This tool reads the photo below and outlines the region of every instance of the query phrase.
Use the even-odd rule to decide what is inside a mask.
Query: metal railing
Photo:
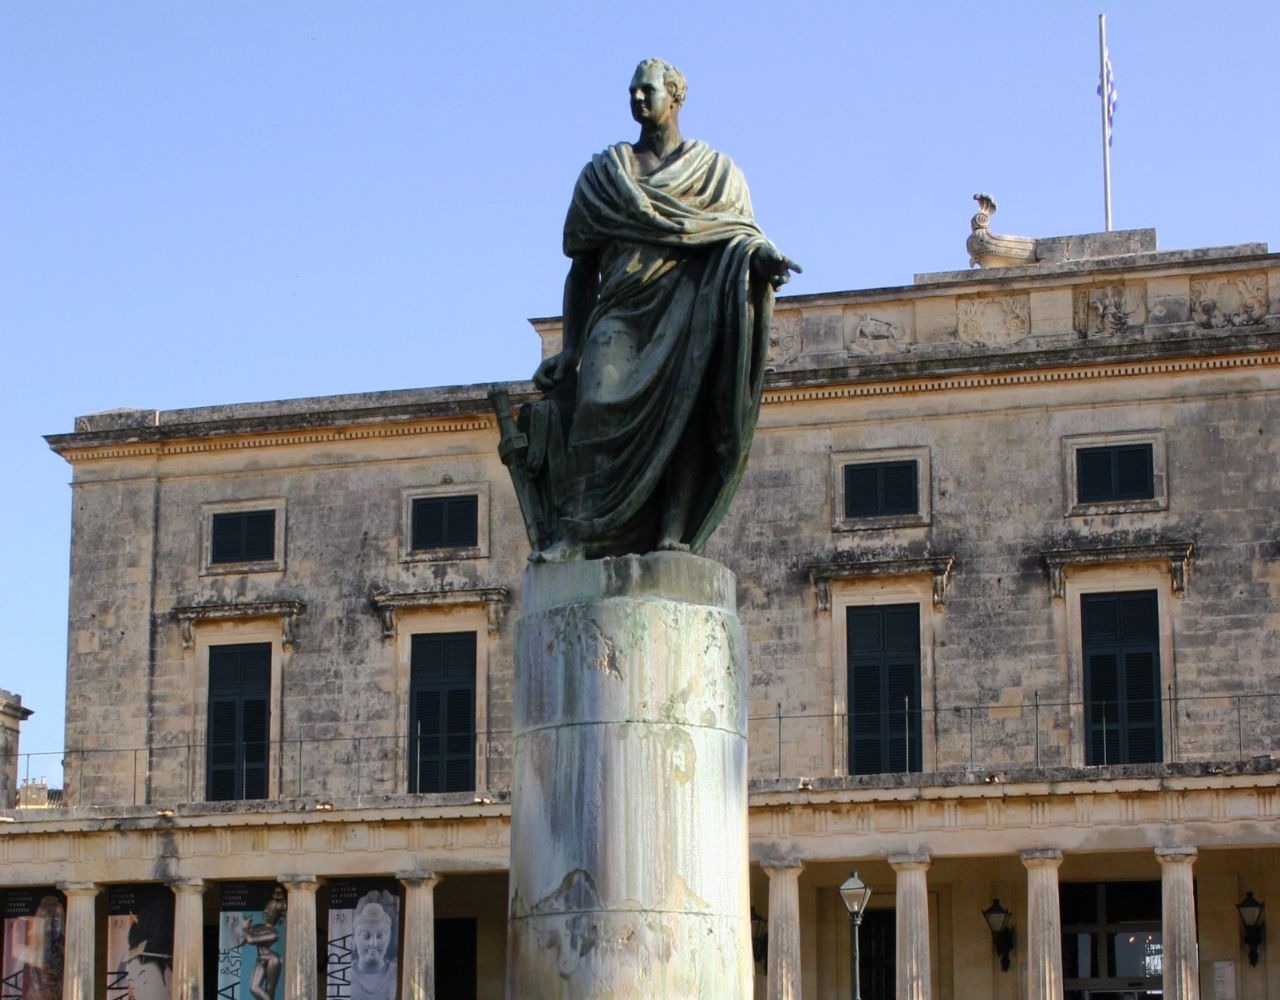
[[[1172,692],[1160,699],[1068,701],[1042,699],[1037,692],[1029,701],[1003,704],[959,705],[921,709],[907,701],[901,706],[869,713],[786,713],[778,702],[774,712],[749,717],[749,737],[752,778],[817,777],[831,774],[972,771],[991,771],[1150,762],[1167,763],[1248,759],[1280,752],[1280,692],[1176,696]]]
[[[749,775],[758,779],[831,776],[852,773],[1001,771],[1146,762],[1246,761],[1253,757],[1280,753],[1280,692],[1175,696],[1172,692],[1157,701],[1065,701],[1034,697],[1021,703],[956,705],[919,709],[906,702],[901,709],[868,713],[787,713],[780,702],[773,713],[751,715],[748,721]],[[426,752],[439,737],[398,735],[324,738],[301,737],[268,743],[265,748],[268,799],[359,800],[372,796],[426,794],[467,783],[465,769],[460,780],[430,781],[419,768],[433,755],[413,752],[413,740]],[[210,802],[208,746],[173,742],[147,748],[82,748],[19,755],[18,779],[54,772],[59,761],[66,771],[62,806]],[[448,736],[473,745],[471,785],[477,797],[499,797],[511,787],[511,733],[506,729]],[[237,765],[261,767],[242,746]],[[248,787],[242,774],[236,799]],[[1142,730],[1138,740],[1123,735]]]

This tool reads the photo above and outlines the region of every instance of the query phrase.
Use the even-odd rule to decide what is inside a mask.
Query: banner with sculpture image
[[[396,1000],[399,974],[398,954],[400,905],[398,881],[387,879],[334,880],[329,886],[328,939],[325,994],[326,1000]]]
[[[281,1000],[283,993],[281,974],[284,960],[287,905],[284,887],[272,882],[228,882],[219,884],[219,932],[216,997],[225,1000]]]
[[[112,885],[107,888],[107,937],[105,977],[107,1000],[170,1000],[172,993],[174,899],[172,891],[165,885],[145,884],[141,885]]]
[[[65,941],[65,897],[52,886],[7,890],[3,900],[3,954],[0,960],[0,1000],[61,1000]]]

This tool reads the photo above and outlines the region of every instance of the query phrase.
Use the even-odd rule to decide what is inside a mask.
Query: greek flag
[[[1106,125],[1106,137],[1108,146],[1112,145],[1113,131],[1113,123],[1117,105],[1118,95],[1108,50],[1104,48],[1103,55],[1103,67],[1102,79],[1097,89],[1097,94],[1105,99]]]

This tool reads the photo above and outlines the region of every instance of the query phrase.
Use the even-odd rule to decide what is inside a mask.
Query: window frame
[[[906,718],[901,733],[893,727],[897,710],[888,701],[888,692],[884,689],[886,660],[893,658],[887,649],[873,654],[858,654],[865,661],[876,659],[875,668],[881,673],[877,685],[880,690],[879,706],[875,709],[877,734],[875,738],[879,744],[883,763],[888,763],[892,753],[891,742],[904,736],[908,744],[906,767],[900,770],[884,767],[877,771],[866,771],[854,768],[855,748],[855,718],[867,713],[865,708],[851,703],[845,724],[846,734],[846,768],[850,774],[867,775],[919,773],[923,771],[923,725],[924,721],[920,640],[920,604],[914,600],[897,603],[846,604],[843,610],[845,618],[846,700],[853,701],[849,682],[858,666],[854,663],[855,655],[849,645],[850,631],[847,625],[852,614],[869,610],[913,609],[915,618],[915,641],[914,662],[908,666],[914,667],[910,694],[916,698],[915,719]],[[914,754],[916,767],[912,769]]]
[[[474,793],[477,786],[479,734],[476,730],[476,712],[478,671],[477,666],[481,651],[479,634],[475,630],[465,629],[456,631],[419,631],[409,635],[409,672],[406,777],[406,789],[409,794],[445,794],[465,792]],[[453,789],[441,788],[424,791],[421,787],[421,772],[414,767],[421,768],[422,754],[414,725],[416,696],[424,689],[432,688],[447,694],[463,688],[463,684],[450,684],[447,679],[438,683],[425,683],[415,684],[413,674],[414,650],[420,641],[434,638],[453,639],[469,636],[471,659],[468,691],[470,698],[470,787]],[[441,765],[447,771],[450,755],[449,749],[443,746],[439,756]],[[457,735],[449,732],[447,728],[440,735],[442,741]]]
[[[1120,514],[1168,510],[1168,485],[1166,440],[1164,430],[1141,430],[1136,431],[1067,435],[1062,438],[1062,461],[1065,517],[1082,517],[1103,514]],[[1113,499],[1082,502],[1078,500],[1079,490],[1077,455],[1079,451],[1100,448],[1115,448],[1147,444],[1151,447],[1153,497],[1137,499]]]
[[[925,527],[931,524],[932,516],[931,504],[932,488],[930,449],[926,446],[905,446],[871,450],[832,452],[830,469],[831,523],[834,532],[878,530],[908,527]],[[878,465],[908,461],[916,462],[916,512],[845,517],[845,465]]]
[[[1063,665],[1065,686],[1070,693],[1071,712],[1070,765],[1077,767],[1085,767],[1088,734],[1085,709],[1083,624],[1081,610],[1081,595],[1088,594],[1155,590],[1158,621],[1159,689],[1162,699],[1167,697],[1170,688],[1177,692],[1178,678],[1174,639],[1181,602],[1172,601],[1173,590],[1167,560],[1152,560],[1115,564],[1067,565],[1064,569],[1063,599],[1066,631],[1066,659]],[[1161,721],[1161,760],[1172,760],[1172,745],[1177,733],[1171,730],[1166,714]]]
[[[246,500],[234,500],[202,503],[200,510],[200,575],[205,576],[254,573],[283,572],[286,566],[286,502],[282,496]],[[248,514],[268,510],[274,512],[273,558],[262,560],[228,561],[214,562],[213,557],[213,523],[216,515],[235,514]]]
[[[388,636],[394,657],[396,730],[408,741],[412,714],[412,637],[417,634],[474,632],[476,637],[474,696],[474,782],[476,795],[490,787],[490,755],[501,755],[490,747],[489,688],[490,660],[495,654],[495,633],[490,627],[489,608],[481,599],[459,604],[403,606],[396,608],[394,637]],[[407,744],[402,752],[397,753],[396,789],[409,789],[409,754]]]
[[[209,711],[209,649],[213,646],[252,644],[261,643],[270,645],[271,655],[268,725],[267,800],[280,797],[284,753],[282,745],[282,676],[291,654],[291,646],[284,644],[279,616],[265,615],[246,620],[218,619],[199,621],[193,632],[193,642],[183,653],[192,658],[188,675],[196,679],[190,724],[192,736],[192,774],[202,782],[207,774],[208,717]]]
[[[848,713],[849,709],[847,611],[850,606],[891,605],[913,603],[919,605],[919,671],[921,726],[920,742],[921,770],[928,771],[925,762],[933,760],[936,751],[935,672],[934,636],[941,607],[934,599],[934,576],[928,572],[922,571],[873,577],[833,577],[829,582],[829,665],[833,695],[833,718],[840,723],[832,727],[832,774],[843,777],[848,775],[849,749]]]
[[[205,788],[204,802],[225,801],[231,802],[260,801],[269,798],[270,777],[273,758],[271,735],[272,651],[270,642],[257,642],[248,643],[220,643],[210,645],[206,652],[206,664],[208,692],[206,697],[205,764],[204,770]],[[212,746],[212,715],[214,702],[235,701],[237,712],[235,723],[237,734],[234,749],[237,762],[244,761],[249,743],[243,731],[244,718],[245,688],[238,687],[234,699],[225,696],[217,698],[213,697],[212,670],[215,651],[230,649],[260,649],[267,657],[264,688],[260,692],[265,715],[264,738],[265,745],[262,756],[262,795],[249,796],[245,781],[245,772],[242,766],[239,774],[233,776],[234,794],[215,798],[213,794],[214,774]]]
[[[450,561],[485,558],[489,556],[490,543],[489,516],[490,505],[489,484],[484,482],[458,483],[448,482],[435,485],[404,488],[401,493],[400,561],[404,563]],[[476,546],[448,546],[426,549],[413,549],[413,509],[415,500],[473,494],[476,498]]]
[[[1083,591],[1078,595],[1082,627],[1082,680],[1084,699],[1084,751],[1086,766],[1105,766],[1113,764],[1160,763],[1164,761],[1163,748],[1165,704],[1160,694],[1160,629],[1158,592],[1151,590],[1124,590],[1120,591]],[[1090,640],[1083,630],[1087,622],[1085,605],[1090,602],[1113,601],[1125,596],[1135,598],[1148,596],[1155,616],[1155,634],[1149,641],[1122,638],[1119,634],[1110,641]],[[1133,706],[1153,699],[1145,699],[1129,689],[1127,665],[1129,655],[1144,649],[1155,658],[1153,718],[1149,725],[1154,731],[1153,750],[1156,756],[1153,760],[1134,760],[1130,737],[1135,726],[1131,721]],[[1117,693],[1115,719],[1107,719],[1105,701],[1101,719],[1095,718],[1092,685],[1096,686],[1097,680],[1090,664],[1093,656],[1108,654],[1116,658],[1115,668]],[[1107,751],[1107,732],[1113,725],[1116,731],[1117,759],[1111,760]],[[1093,750],[1096,729],[1100,724],[1102,728],[1102,759],[1098,759]],[[1140,719],[1136,727],[1145,728]]]

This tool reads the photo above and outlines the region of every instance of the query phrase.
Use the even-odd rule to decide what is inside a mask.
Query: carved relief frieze
[[[1081,338],[1121,335],[1139,332],[1147,321],[1146,293],[1144,285],[1110,285],[1104,286],[1076,288],[1073,299],[1073,328]]]
[[[961,342],[976,346],[1007,346],[1028,337],[1031,328],[1029,295],[1017,295],[983,298],[978,297],[957,299],[957,337]]]
[[[846,353],[851,356],[861,356],[893,354],[911,350],[906,335],[901,326],[897,323],[865,313],[858,313],[847,320],[844,340]]]
[[[1245,273],[1195,280],[1190,282],[1191,318],[1199,326],[1205,329],[1217,329],[1261,324],[1265,319],[1268,309],[1266,275],[1261,273]]]
[[[799,312],[774,316],[770,327],[766,370],[775,370],[793,363],[801,355],[803,347],[802,331],[803,319]]]

